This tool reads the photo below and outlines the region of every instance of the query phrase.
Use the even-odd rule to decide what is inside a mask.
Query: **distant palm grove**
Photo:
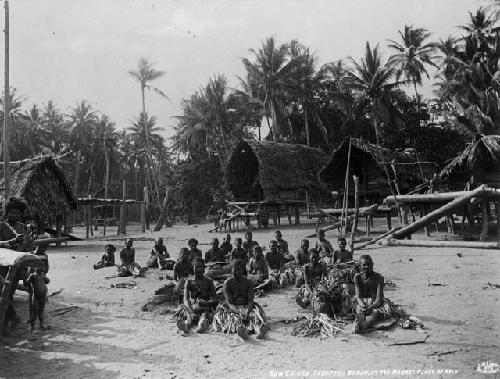
[[[387,59],[381,56],[379,46],[367,42],[364,56],[318,65],[318,56],[297,40],[281,43],[271,36],[241,60],[245,74],[238,78],[238,88],[230,88],[225,74],[214,74],[198,91],[182,101],[182,113],[176,116],[175,134],[171,141],[165,141],[159,132],[168,125],[159,125],[154,115],[149,114],[143,93],[149,91],[168,100],[168,88],[164,92],[153,85],[164,73],[143,58],[130,74],[130,85],[136,85],[142,96],[139,113],[131,124],[117,127],[109,117],[91,106],[88,100],[79,101],[69,113],[63,113],[53,99],[42,105],[27,105],[14,88],[11,92],[11,111],[12,129],[9,143],[12,160],[20,160],[43,154],[55,154],[78,196],[121,197],[122,179],[127,181],[128,198],[142,200],[144,185],[150,189],[150,197],[158,212],[162,208],[165,189],[169,188],[168,204],[169,215],[205,215],[214,195],[224,195],[223,169],[232,145],[242,137],[309,145],[330,152],[346,137],[361,138],[391,148],[416,148],[424,158],[442,166],[478,134],[500,134],[500,31],[496,25],[498,11],[481,8],[469,14],[469,22],[457,29],[457,36],[438,39],[427,30],[413,25],[402,26],[393,39],[383,41],[387,46]],[[424,76],[431,79],[434,86],[435,99],[422,98],[421,87]]]

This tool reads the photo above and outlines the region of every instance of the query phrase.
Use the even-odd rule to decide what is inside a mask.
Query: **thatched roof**
[[[234,194],[235,198],[245,200],[283,198],[283,192],[291,192],[320,186],[317,175],[322,166],[326,163],[327,157],[321,150],[303,145],[271,142],[264,142],[252,140],[241,140],[232,150],[227,161],[225,173],[227,189]]]
[[[332,153],[329,162],[324,166],[319,175],[321,181],[329,185],[341,183],[342,189],[346,170],[349,152],[349,143],[352,142],[351,151],[350,173],[360,175],[363,169],[368,170],[366,175],[383,177],[385,181],[386,176],[384,169],[384,163],[391,178],[394,179],[394,170],[391,168],[393,163],[396,171],[398,184],[402,190],[408,190],[419,184],[431,179],[435,171],[435,164],[430,162],[424,162],[416,151],[412,149],[408,149],[403,151],[397,151],[381,147],[363,140],[353,138],[344,140]],[[376,168],[375,172],[371,169]]]
[[[64,174],[58,167],[52,157],[48,156],[41,157],[10,164],[10,197],[15,197],[23,199],[27,205],[28,214],[34,217],[38,216],[41,220],[47,220],[57,216],[61,216],[72,209],[76,209],[76,199],[73,194],[72,190]],[[4,202],[4,179],[2,175],[0,179],[0,201]]]
[[[446,181],[450,179],[463,180],[468,180],[473,173],[475,177],[476,184],[480,184],[485,178],[485,173],[491,172],[496,174],[500,169],[500,135],[477,135],[475,139],[465,148],[463,152],[453,159],[440,172],[439,177],[442,181]]]

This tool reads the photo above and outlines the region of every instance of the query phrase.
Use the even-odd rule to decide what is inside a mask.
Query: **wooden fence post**
[[[145,218],[145,204],[144,202],[140,202],[140,215],[141,227],[142,233],[145,233],[146,229]]]
[[[123,180],[122,199],[123,201],[120,210],[120,223],[119,230],[121,234],[126,234],[126,186],[126,182],[127,181]]]
[[[354,194],[355,206],[355,211],[354,218],[352,226],[351,235],[351,252],[355,251],[354,250],[354,236],[357,228],[359,212],[359,178],[355,175],[353,175],[353,177],[355,188]]]

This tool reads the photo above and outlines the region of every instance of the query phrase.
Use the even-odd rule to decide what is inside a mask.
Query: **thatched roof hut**
[[[357,175],[360,179],[360,199],[369,200],[377,201],[391,194],[384,168],[384,163],[392,180],[396,178],[400,193],[406,193],[419,184],[432,179],[436,166],[430,162],[422,162],[419,153],[413,150],[396,151],[381,147],[362,140],[353,138],[344,140],[338,148],[334,150],[329,161],[320,172],[319,179],[332,190],[343,192],[349,153],[349,146],[351,140],[351,152],[349,178],[352,184],[352,176]]]
[[[439,175],[440,181],[446,183],[450,189],[463,190],[473,176],[473,181],[472,186],[476,187],[482,184],[486,184],[491,187],[500,188],[500,135],[477,135],[473,141],[465,148],[463,152],[453,159],[442,170]]]
[[[232,149],[226,165],[225,176],[227,188],[234,196],[236,200],[244,201],[277,200],[304,200],[304,190],[314,188],[320,188],[320,184],[317,176],[320,169],[327,162],[327,157],[321,150],[303,145],[283,143],[265,142],[250,140],[242,140]]]
[[[76,209],[76,199],[73,194],[71,187],[64,174],[58,167],[52,157],[47,156],[12,163],[10,167],[10,197],[15,197],[23,199],[26,203],[29,217],[40,221],[50,221],[63,216],[72,210]],[[0,201],[4,201],[5,194],[4,189],[4,177],[0,178]]]

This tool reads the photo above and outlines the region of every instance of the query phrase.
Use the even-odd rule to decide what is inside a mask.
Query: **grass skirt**
[[[253,308],[249,313],[247,320],[242,319],[241,315],[230,310],[226,302],[222,302],[217,307],[213,316],[212,329],[218,332],[231,333],[236,333],[238,327],[242,325],[247,328],[249,333],[256,333],[259,327],[266,324],[266,318],[264,310],[258,303],[254,302]]]

